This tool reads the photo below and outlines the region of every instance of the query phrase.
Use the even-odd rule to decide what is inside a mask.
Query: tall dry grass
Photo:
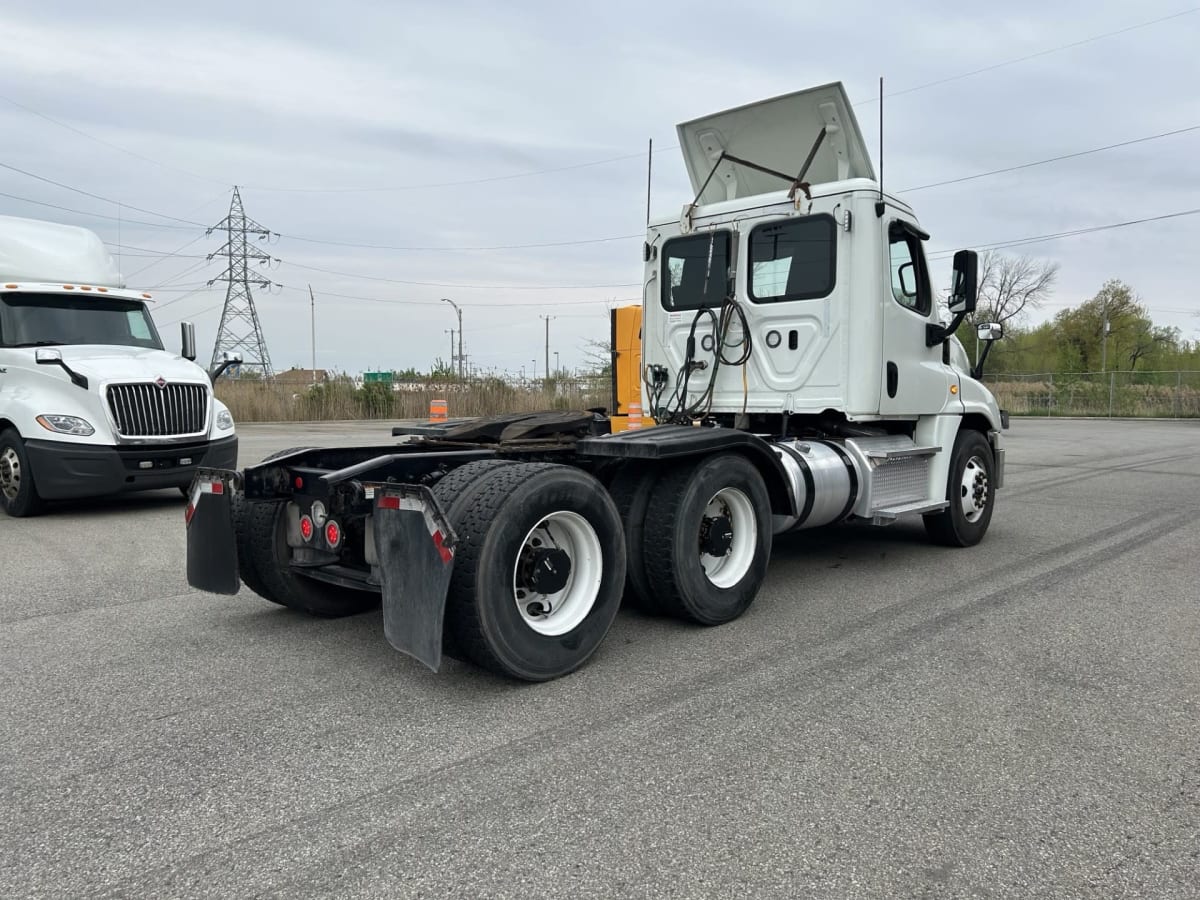
[[[1074,416],[1106,416],[1160,418],[1187,418],[1200,417],[1200,377],[1200,373],[1186,373],[1172,384],[1156,378],[1157,383],[1142,382],[1128,373],[1122,373],[1111,380],[1107,377],[1079,378],[1059,376],[1054,379],[989,381],[987,385],[996,397],[1000,407],[1015,415]]]
[[[290,422],[368,419],[414,419],[427,417],[431,400],[446,400],[449,418],[556,409],[611,408],[609,384],[605,378],[539,381],[515,385],[496,379],[484,379],[462,383],[433,381],[404,385],[401,391],[384,384],[368,384],[356,388],[351,381],[339,380],[311,387],[291,386],[265,381],[219,379],[215,388],[216,396],[227,405],[237,422]]]

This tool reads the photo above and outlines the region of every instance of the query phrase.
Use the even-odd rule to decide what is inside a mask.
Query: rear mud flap
[[[233,595],[237,593],[240,587],[234,526],[232,518],[232,500],[238,477],[236,472],[218,469],[197,469],[191,486],[185,516],[187,535],[187,580],[191,586],[208,592]]]
[[[394,648],[417,659],[434,671],[439,669],[442,656],[442,634],[446,598],[453,567],[455,536],[445,516],[430,490],[423,486],[389,484],[375,486],[373,531],[380,576],[385,636]]]

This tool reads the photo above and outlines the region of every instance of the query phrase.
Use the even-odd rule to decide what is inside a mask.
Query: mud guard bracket
[[[374,493],[373,532],[381,586],[385,637],[394,648],[415,658],[434,671],[439,669],[442,656],[442,637],[445,605],[453,567],[456,536],[431,491],[426,486],[393,484],[363,485]]]
[[[186,570],[188,583],[193,587],[212,593],[233,595],[238,593],[240,584],[232,509],[233,492],[239,488],[237,473],[229,470],[215,469],[198,469],[194,476],[185,513],[187,554]]]

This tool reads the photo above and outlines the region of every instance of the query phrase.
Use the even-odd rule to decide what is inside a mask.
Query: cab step
[[[942,451],[941,446],[919,447],[913,446],[894,449],[869,449],[864,453],[869,460],[881,461],[910,458],[930,457]]]
[[[877,508],[871,511],[871,525],[881,526],[890,525],[901,516],[921,514],[921,515],[939,512],[950,506],[948,501],[931,502],[926,500],[909,503]]]

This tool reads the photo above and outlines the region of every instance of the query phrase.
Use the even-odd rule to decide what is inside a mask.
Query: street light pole
[[[549,363],[549,357],[550,353],[549,346],[549,331],[550,321],[555,316],[541,316],[545,321],[545,375],[548,379],[550,374]]]
[[[443,302],[449,303],[457,313],[458,325],[458,372],[460,381],[463,380],[464,371],[462,338],[463,334],[462,327],[462,310],[454,301],[448,298],[441,298]]]

